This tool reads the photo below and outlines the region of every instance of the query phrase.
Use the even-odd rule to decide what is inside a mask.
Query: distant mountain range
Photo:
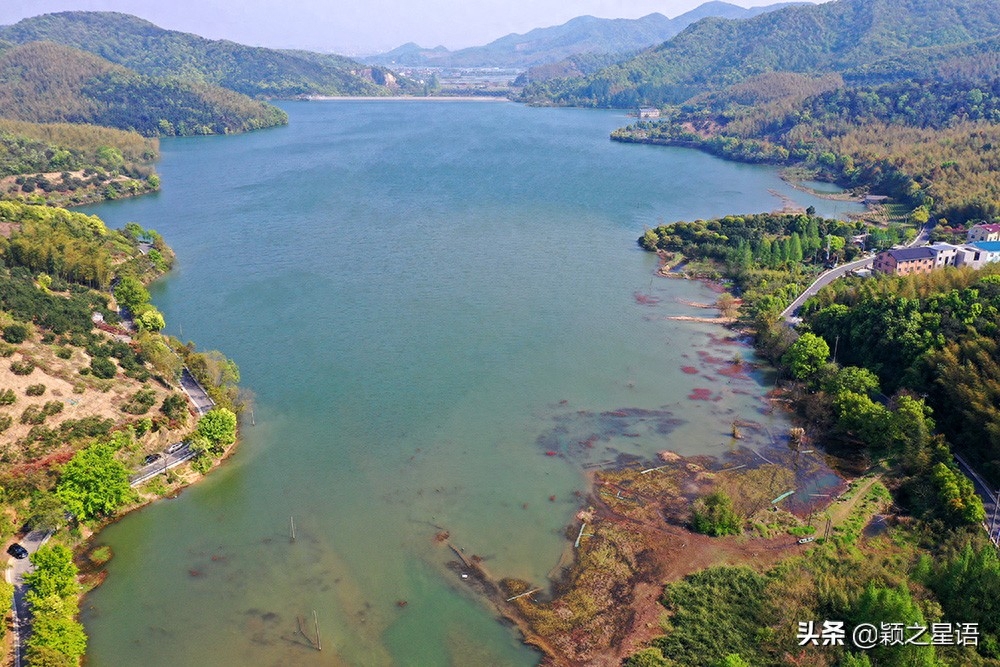
[[[792,72],[806,74],[841,73],[847,81],[885,81],[913,75],[917,69],[928,73],[954,57],[972,61],[995,52],[996,38],[1000,33],[1000,3],[995,0],[837,0],[821,4],[787,7],[742,21],[711,17],[693,24],[669,41],[616,64],[573,78],[530,83],[524,90],[524,101],[625,108],[643,104],[679,103],[695,95],[723,88],[769,72]]]
[[[510,34],[486,45],[451,51],[442,46],[430,49],[409,43],[383,54],[362,58],[365,62],[384,66],[497,67],[521,69],[553,63],[581,54],[623,54],[632,53],[662,42],[676,35],[690,25],[706,17],[719,17],[731,19],[746,19],[796,3],[782,3],[748,9],[716,0],[704,4],[673,19],[654,13],[638,19],[605,19],[588,16],[577,17],[559,26],[535,29],[525,34]]]
[[[304,95],[382,95],[406,89],[407,84],[384,68],[365,65],[341,56],[251,47],[224,40],[210,40],[196,35],[163,29],[138,17],[114,12],[74,12],[49,14],[25,19],[14,25],[0,27],[0,40],[15,44],[43,41],[53,42],[91,53],[144,75],[156,77],[178,77],[187,81],[218,86],[254,97],[287,98]]]

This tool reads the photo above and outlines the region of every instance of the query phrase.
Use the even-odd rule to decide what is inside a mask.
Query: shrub
[[[42,424],[45,420],[47,415],[41,409],[36,406],[28,406],[22,413],[19,423],[37,425]]]
[[[0,390],[0,405],[11,405],[16,402],[16,397],[15,392],[11,389]]]
[[[35,367],[34,362],[29,359],[26,359],[22,361],[15,361],[11,363],[10,368],[15,375],[24,376],[30,375],[33,371]]]
[[[3,328],[2,335],[3,339],[9,343],[16,344],[23,343],[30,336],[30,330],[28,326],[20,323],[14,323]]]
[[[184,396],[178,393],[174,393],[164,398],[160,411],[171,420],[179,420],[184,418],[187,413],[187,401]]]
[[[67,360],[71,358],[73,354],[73,350],[68,347],[60,347],[55,350],[56,356],[61,359]]]
[[[3,414],[5,415],[0,415],[0,433],[6,431],[13,423],[13,418],[9,415]]]
[[[28,396],[41,396],[45,393],[46,389],[46,385],[42,384],[35,384],[27,386],[25,394]]]
[[[134,425],[136,436],[141,437],[153,429],[153,420],[147,417],[136,421]]]
[[[57,401],[50,401],[45,403],[42,409],[44,415],[49,416],[61,413],[64,407],[64,402],[55,400]]]
[[[122,407],[122,411],[130,414],[141,415],[146,413],[154,405],[156,398],[155,392],[151,389],[143,389],[136,392]]]
[[[114,378],[117,373],[117,368],[114,362],[106,357],[95,357],[91,362],[89,369],[91,374],[98,378],[105,379],[109,379]]]
[[[16,347],[10,344],[0,342],[0,357],[4,357],[4,358],[12,356],[16,350]]]
[[[192,461],[192,468],[197,472],[201,474],[205,474],[212,468],[213,460],[211,456],[206,454],[201,454]]]
[[[722,491],[716,491],[703,498],[696,500],[692,512],[692,526],[695,531],[704,534],[714,536],[720,536],[732,534],[739,534],[741,530],[741,521],[734,511],[731,498]]]

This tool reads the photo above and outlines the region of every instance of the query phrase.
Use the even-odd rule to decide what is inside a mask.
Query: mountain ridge
[[[856,70],[913,50],[953,47],[1000,35],[1000,5],[992,0],[837,0],[821,4],[786,7],[743,21],[710,17],[693,24],[673,38],[630,59],[605,68],[581,78],[526,87],[523,100],[587,106],[631,107],[640,104],[676,104],[694,95],[722,88],[764,73],[782,71],[819,74]]]
[[[388,66],[496,67],[525,68],[555,63],[572,56],[589,53],[631,53],[662,42],[677,34],[689,25],[707,16],[722,16],[734,19],[748,18],[796,3],[784,2],[761,7],[745,8],[718,0],[713,0],[671,19],[659,13],[652,13],[637,19],[607,19],[586,15],[576,17],[560,25],[533,29],[524,34],[512,33],[501,37],[485,45],[451,51],[442,46],[427,49],[410,42],[388,52],[362,58],[364,62]]]

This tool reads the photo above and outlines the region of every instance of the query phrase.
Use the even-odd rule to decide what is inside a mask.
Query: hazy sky
[[[361,54],[385,51],[410,41],[429,48],[441,44],[451,49],[484,44],[510,33],[561,24],[574,17],[587,14],[607,18],[637,18],[656,11],[671,18],[702,4],[705,0],[0,0],[0,24],[12,24],[28,16],[67,10],[94,10],[117,11],[137,15],[165,28],[195,33],[210,38],[223,38],[247,44],[283,48],[300,48],[349,54]],[[748,7],[771,4],[779,0],[728,0],[732,4]]]

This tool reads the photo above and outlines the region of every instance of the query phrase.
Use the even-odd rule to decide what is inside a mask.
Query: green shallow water
[[[532,665],[538,660],[445,565],[454,556],[433,539],[440,528],[468,552],[485,556],[490,572],[543,582],[567,545],[564,535],[586,489],[582,466],[626,453],[652,457],[659,450],[716,454],[730,449],[729,426],[735,417],[782,429],[787,425],[761,413],[762,378],[732,379],[717,374],[719,363],[751,351],[720,339],[721,329],[667,318],[712,313],[685,304],[716,298],[703,284],[654,278],[655,259],[634,245],[643,228],[666,221],[778,208],[770,188],[831,215],[833,204],[787,187],[772,169],[727,163],[699,152],[611,143],[607,134],[628,120],[617,113],[527,108],[511,104],[349,101],[287,104],[291,126],[241,136],[164,140],[161,194],[88,208],[115,227],[133,219],[162,233],[179,254],[177,270],[151,289],[172,333],[234,357],[255,400],[256,427],[245,423],[239,452],[201,485],[129,516],[101,535],[115,550],[107,581],[84,601],[91,665]],[[310,619],[316,610],[325,651],[315,652],[297,634],[297,617]],[[711,401],[688,398],[698,388],[711,391]],[[289,517],[295,515],[297,541],[289,544]]]

